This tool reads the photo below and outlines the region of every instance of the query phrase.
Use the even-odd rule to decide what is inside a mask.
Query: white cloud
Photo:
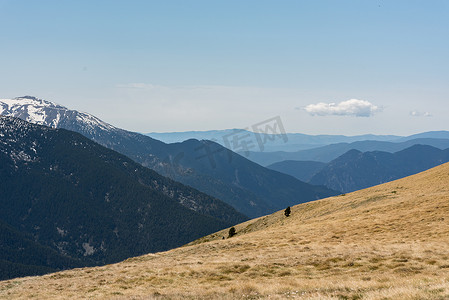
[[[417,111],[411,111],[410,114],[410,116],[419,117],[423,116],[426,117],[432,117],[432,114],[429,112],[424,112],[424,113]]]
[[[381,111],[381,108],[365,100],[351,99],[337,103],[325,103],[309,104],[303,109],[311,115],[324,116],[333,115],[346,116],[369,117],[375,113]]]

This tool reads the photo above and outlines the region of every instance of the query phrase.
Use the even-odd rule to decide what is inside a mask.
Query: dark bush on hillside
[[[236,231],[234,227],[232,227],[229,229],[228,238],[233,237],[236,233]]]

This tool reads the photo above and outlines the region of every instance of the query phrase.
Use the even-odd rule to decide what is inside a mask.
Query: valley
[[[445,164],[427,171],[399,180],[348,194],[294,206],[290,217],[285,217],[282,211],[236,225],[237,236],[221,239],[227,236],[227,230],[220,231],[177,249],[133,258],[117,264],[93,268],[78,269],[37,277],[21,278],[0,283],[0,298],[107,298],[126,299],[130,298],[169,299],[241,299],[254,298],[283,299],[287,298],[312,299],[360,298],[365,299],[443,299],[449,296],[447,249],[449,242],[448,198],[449,194],[449,164]]]

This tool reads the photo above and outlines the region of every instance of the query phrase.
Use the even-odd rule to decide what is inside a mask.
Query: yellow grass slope
[[[136,257],[117,264],[94,268],[77,269],[38,277],[23,278],[0,282],[0,298],[66,299],[70,298],[135,299],[280,299],[290,298],[303,299],[449,299],[449,164],[445,164],[422,173],[399,180],[356,192],[292,207],[291,217],[286,218],[281,212],[237,225],[237,235],[231,238],[221,239],[228,234],[226,230],[201,239],[184,247],[165,252]]]

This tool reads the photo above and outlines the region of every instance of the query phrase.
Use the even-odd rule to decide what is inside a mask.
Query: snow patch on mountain
[[[48,110],[62,110],[67,109],[56,104],[52,102],[48,101],[29,96],[25,96],[12,99],[0,99],[0,114],[6,116],[18,117],[28,122],[53,127],[57,127],[58,124],[54,122],[47,123],[48,115]]]

